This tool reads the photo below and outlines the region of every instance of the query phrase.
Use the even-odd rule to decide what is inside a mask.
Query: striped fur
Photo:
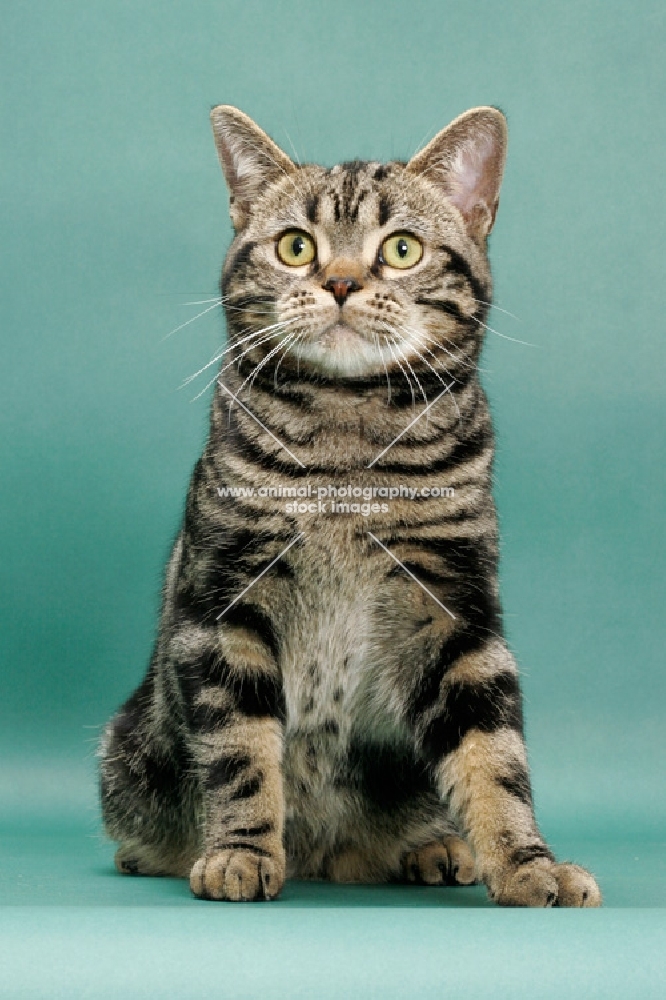
[[[219,107],[212,116],[218,151],[230,189],[235,235],[221,276],[230,342],[212,402],[209,439],[191,478],[184,519],[166,574],[159,636],[146,680],[108,725],[101,750],[101,792],[106,830],[120,845],[115,859],[121,872],[188,876],[195,895],[221,899],[273,898],[287,876],[345,881],[421,880],[427,883],[485,881],[494,900],[509,905],[599,905],[601,895],[591,875],[574,865],[556,863],[535,823],[522,729],[521,695],[516,664],[503,638],[497,576],[498,534],[491,488],[493,432],[477,368],[492,289],[485,242],[495,217],[506,143],[504,118],[492,109],[477,109],[460,117],[408,163],[351,162],[333,167],[297,166],[249,119],[233,108]],[[448,488],[447,497],[398,497],[365,513],[316,514],[255,492],[280,486],[325,490],[330,483],[367,487]],[[391,268],[381,256],[383,241],[397,231],[415,235],[424,257],[410,269]],[[276,241],[291,228],[310,234],[318,250],[310,265],[290,267],[276,255]],[[220,499],[225,487],[255,488],[254,495]],[[329,290],[339,278],[349,282],[342,304]]]

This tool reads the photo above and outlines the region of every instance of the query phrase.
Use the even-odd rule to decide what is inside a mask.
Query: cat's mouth
[[[325,347],[339,349],[349,348],[357,344],[359,340],[368,342],[363,333],[347,323],[342,321],[337,321],[329,326],[319,335],[317,339],[320,344]]]
[[[366,375],[383,369],[386,358],[376,336],[371,336],[346,322],[337,320],[298,345],[297,352],[300,359],[311,364],[319,370],[329,375],[352,376]]]

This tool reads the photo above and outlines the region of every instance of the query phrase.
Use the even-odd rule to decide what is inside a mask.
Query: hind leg
[[[105,827],[110,837],[120,844],[115,857],[116,868],[124,874],[165,875],[186,877],[197,855],[197,835],[196,828],[197,800],[196,788],[189,774],[186,750],[166,722],[159,726],[155,721],[152,678],[150,673],[142,685],[109,723],[101,747],[101,800]]]
[[[375,883],[403,881],[434,885],[455,885],[472,884],[476,879],[473,855],[453,823],[445,807],[433,794],[414,796],[412,800],[403,800],[396,809],[369,808],[365,814],[357,812],[353,817],[353,823],[340,829],[332,850],[326,852],[318,872],[308,872],[306,878],[318,874],[337,882]]]
[[[326,866],[326,877],[336,882],[368,883],[395,880],[431,885],[471,885],[476,881],[475,862],[471,851],[466,842],[456,835],[451,834],[439,837],[416,849],[408,849],[404,842],[376,843],[372,848],[351,846],[329,857]]]
[[[457,836],[452,835],[432,842],[418,850],[408,852],[403,858],[403,875],[405,880],[413,883],[418,882],[429,885],[469,885],[474,883],[476,878],[474,857],[469,847],[463,839]]]

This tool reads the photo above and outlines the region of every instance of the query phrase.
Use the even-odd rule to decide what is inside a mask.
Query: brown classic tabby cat
[[[293,163],[247,116],[222,105],[211,112],[216,144],[231,195],[231,214],[236,233],[221,277],[230,343],[214,393],[209,440],[192,476],[184,518],[167,570],[159,635],[146,678],[106,728],[101,755],[101,793],[106,829],[120,844],[115,861],[120,872],[188,876],[195,895],[220,900],[272,899],[287,876],[367,883],[402,878],[431,884],[485,882],[492,898],[505,905],[598,906],[602,897],[593,877],[575,864],[557,864],[535,824],[523,735],[517,666],[503,639],[497,577],[498,538],[491,486],[493,443],[490,418],[477,367],[492,290],[485,243],[495,217],[506,149],[506,119],[493,108],[477,108],[457,118],[408,163],[349,162],[330,169]]]

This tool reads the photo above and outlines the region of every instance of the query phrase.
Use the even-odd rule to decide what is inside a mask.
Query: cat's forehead
[[[361,239],[364,233],[388,227],[393,229],[406,228],[427,236],[436,221],[446,210],[439,199],[398,161],[386,163],[357,160],[338,164],[330,168],[306,164],[295,173],[282,179],[255,208],[253,221],[258,230],[264,227],[278,231],[292,226],[327,231],[334,244],[340,241],[354,243]]]
[[[371,227],[385,225],[392,210],[391,189],[397,186],[395,172],[402,169],[398,164],[383,165],[378,162],[353,161],[336,165],[319,176],[319,185],[313,191],[307,202],[308,221],[330,227],[337,225]]]
[[[306,214],[309,223],[331,229],[373,229],[385,226],[398,207],[405,207],[405,199],[400,190],[404,185],[404,166],[398,163],[384,164],[373,161],[354,160],[347,163],[340,163],[328,170],[321,171],[316,177],[306,198]]]

